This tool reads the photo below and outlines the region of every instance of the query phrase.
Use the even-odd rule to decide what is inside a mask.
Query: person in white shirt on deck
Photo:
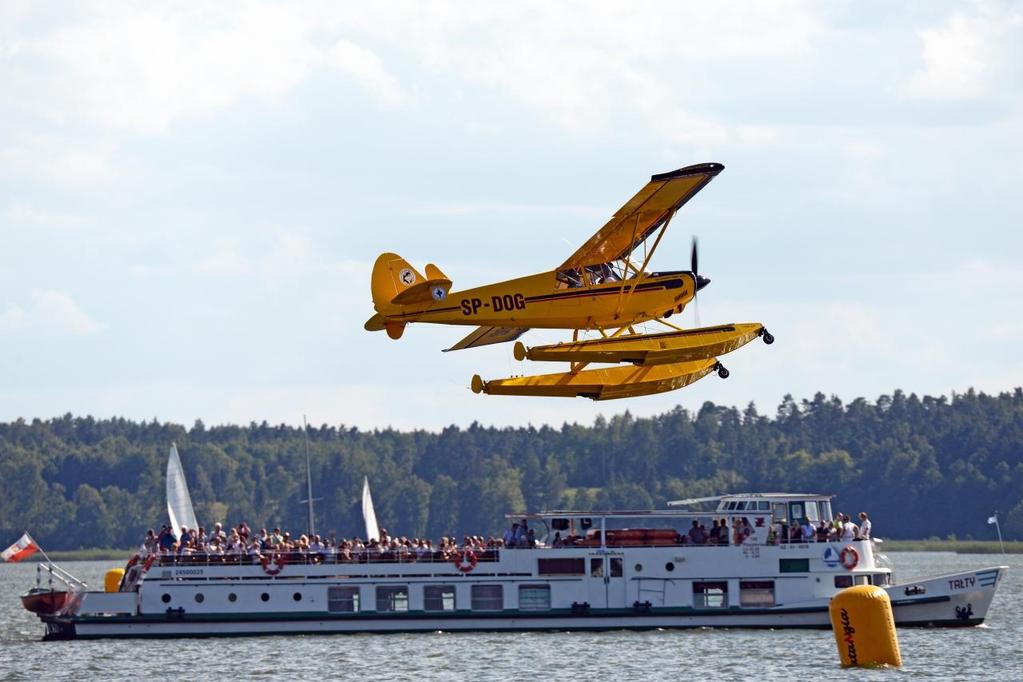
[[[860,538],[866,540],[871,538],[871,531],[872,525],[866,512],[860,512],[858,516],[860,520],[860,524],[859,528],[860,534]]]
[[[857,539],[857,533],[858,529],[847,514],[843,514],[841,541],[844,542],[849,542]]]

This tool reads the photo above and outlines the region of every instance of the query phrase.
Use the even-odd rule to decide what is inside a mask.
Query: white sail
[[[366,540],[375,539],[379,540],[379,531],[367,476],[365,478],[362,499],[362,509],[366,531]]]
[[[180,536],[182,527],[185,526],[194,531],[198,526],[192,505],[184,473],[175,444],[171,445],[167,468],[166,483],[166,491],[168,511],[171,525],[176,536]]]

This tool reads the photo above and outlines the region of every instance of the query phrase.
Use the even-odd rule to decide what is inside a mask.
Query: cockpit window
[[[558,284],[558,288],[576,288],[584,286],[581,274],[578,269],[567,269],[558,271],[556,275]]]
[[[585,268],[586,273],[589,283],[597,285],[602,284],[620,281],[621,279],[612,264],[607,263],[592,265]]]

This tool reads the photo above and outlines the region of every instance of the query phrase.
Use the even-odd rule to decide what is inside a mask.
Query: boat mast
[[[306,475],[307,473],[307,499],[302,501],[308,503],[308,534],[310,539],[315,532],[314,515],[313,505],[314,501],[312,493],[311,471],[309,449],[308,427],[305,414],[303,417],[303,429],[305,445]],[[322,498],[314,498],[317,500]]]

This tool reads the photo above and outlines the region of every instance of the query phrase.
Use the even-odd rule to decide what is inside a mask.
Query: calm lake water
[[[897,670],[842,670],[831,631],[692,630],[639,632],[560,633],[344,635],[174,640],[40,641],[43,629],[36,618],[22,609],[18,595],[34,583],[35,564],[0,565],[0,680],[167,679],[365,679],[512,680],[535,679],[572,680],[798,680],[821,679],[860,680],[1023,680],[1023,555],[959,555],[948,553],[891,553],[900,580],[998,564],[1010,565],[1010,572],[999,588],[985,626],[951,630],[900,629],[898,634],[905,666]],[[94,586],[102,585],[102,574],[117,562],[68,562],[65,567]]]

